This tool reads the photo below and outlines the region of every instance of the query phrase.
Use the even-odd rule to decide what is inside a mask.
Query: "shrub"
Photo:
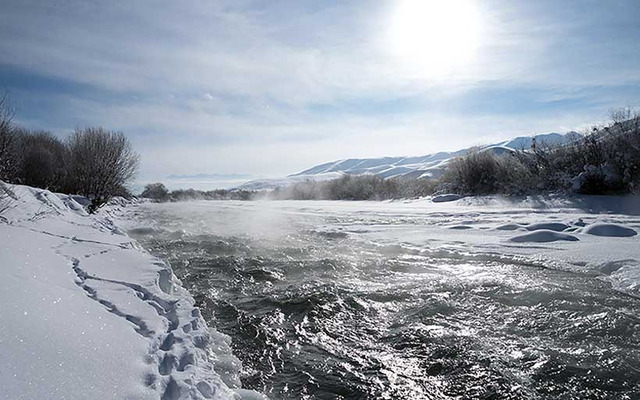
[[[437,185],[437,181],[429,178],[411,178],[399,177],[390,179],[395,182],[397,186],[396,192],[393,198],[417,198],[432,195],[434,192]]]
[[[88,197],[92,202],[89,209],[92,213],[112,197],[122,193],[128,193],[125,187],[136,174],[139,164],[139,157],[133,150],[129,142],[122,132],[109,131],[102,128],[86,128],[77,130],[71,134],[68,142],[69,152],[69,173],[72,178],[71,186],[74,191]]]
[[[572,191],[584,194],[602,194],[631,193],[637,191],[640,186],[640,117],[627,109],[612,112],[612,123],[607,126],[594,128],[565,145],[548,146],[542,143],[530,149],[522,149],[514,152],[512,156],[496,156],[487,151],[476,150],[454,160],[449,165],[439,188],[466,194],[488,194],[493,193],[516,194],[524,194],[538,190],[551,191]]]
[[[527,165],[525,161],[530,158],[523,155],[525,151],[516,151],[499,154],[495,154],[489,149],[479,150],[475,149],[465,155],[457,158],[450,162],[438,188],[442,191],[448,191],[468,195],[502,194],[517,195],[522,195],[532,192],[538,185],[538,179],[532,171],[532,167]]]
[[[497,193],[513,195],[523,195],[533,192],[538,186],[538,177],[529,170],[520,160],[515,152],[511,154],[506,154],[499,156],[495,156],[498,167],[496,174],[496,179]]]
[[[607,161],[606,164],[610,169],[616,179],[610,183],[614,184],[614,189],[630,192],[636,192],[640,187],[640,115],[633,113],[627,108],[622,111],[612,113],[613,124],[603,130],[603,140],[605,143],[604,149]],[[618,119],[622,117],[627,119],[621,121]]]
[[[449,191],[464,194],[489,194],[498,192],[498,176],[499,164],[496,157],[493,153],[477,149],[473,149],[465,155],[451,160],[443,177],[442,182]]]
[[[640,118],[626,109],[612,112],[612,123],[604,127],[594,127],[576,140],[567,145],[536,149],[532,154],[523,153],[520,158],[530,171],[539,176],[539,188],[546,190],[572,191],[585,194],[602,194],[634,192],[640,184]]]
[[[15,180],[23,184],[36,187],[45,188],[55,191],[61,191],[66,189],[66,163],[68,158],[67,154],[68,150],[64,143],[48,132],[41,131],[37,132],[31,132],[21,129],[16,137],[16,145],[19,155]]]
[[[435,181],[421,178],[391,178],[385,179],[377,175],[364,174],[362,175],[345,175],[339,178],[325,181],[317,181],[309,180],[271,191],[267,196],[274,199],[309,200],[378,200],[421,197],[432,194],[435,187]]]
[[[382,199],[386,197],[382,194],[386,191],[388,196],[388,193],[392,188],[384,186],[384,179],[376,175],[362,175],[358,176],[346,175],[338,179],[326,182],[326,192],[329,199],[342,200],[363,200]]]
[[[141,197],[157,200],[162,200],[166,199],[169,193],[168,189],[166,187],[163,183],[158,182],[156,183],[151,183],[146,185],[144,190],[141,194]]]

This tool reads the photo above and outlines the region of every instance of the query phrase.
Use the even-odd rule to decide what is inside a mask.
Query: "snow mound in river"
[[[550,230],[537,230],[531,233],[517,236],[510,239],[510,241],[519,243],[534,242],[538,243],[560,241],[580,241],[577,237],[567,234],[557,232]]]
[[[456,194],[440,194],[442,195],[437,195],[433,197],[431,201],[435,203],[450,202],[462,199],[465,196],[463,196]]]
[[[0,219],[0,263],[4,273],[0,283],[3,322],[0,327],[0,384],[7,399],[54,398],[77,399],[95,398],[178,399],[220,399],[265,398],[257,393],[240,389],[239,373],[240,363],[231,353],[227,338],[214,330],[210,331],[190,295],[180,284],[166,264],[149,254],[119,229],[111,218],[105,216],[110,210],[97,215],[88,215],[77,198],[23,186],[9,186],[14,193]],[[126,207],[126,203],[118,202],[117,207]]]
[[[594,224],[586,228],[583,233],[599,236],[614,237],[629,237],[637,235],[637,233],[634,229],[616,224],[608,224],[602,223],[600,224]]]
[[[569,225],[563,223],[557,222],[544,222],[542,223],[537,223],[525,226],[523,227],[530,231],[545,230],[549,230],[559,232],[563,231],[569,227]]]

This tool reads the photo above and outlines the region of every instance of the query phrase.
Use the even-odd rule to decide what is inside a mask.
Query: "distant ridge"
[[[294,183],[306,180],[325,180],[335,178],[345,174],[374,174],[385,178],[400,177],[423,178],[436,178],[442,174],[447,164],[451,159],[465,154],[470,148],[450,152],[442,152],[421,156],[409,157],[356,158],[333,161],[321,164],[281,179],[265,179],[247,182],[239,187],[239,189],[257,190],[267,190],[287,186]],[[479,146],[484,151],[490,151],[500,154],[511,151],[531,148],[534,138],[537,144],[560,145],[571,142],[580,135],[576,132],[571,132],[564,134],[554,133],[540,134],[533,136],[524,136],[485,146]]]
[[[212,180],[227,179],[247,179],[252,176],[249,174],[216,174],[198,173],[200,174],[186,175],[171,175],[167,176],[167,179],[181,180],[198,179],[208,179]]]

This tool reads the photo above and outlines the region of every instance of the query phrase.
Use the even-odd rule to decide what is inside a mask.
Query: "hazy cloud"
[[[482,21],[482,38],[472,63],[453,67],[445,76],[428,77],[417,66],[400,63],[389,50],[388,24],[395,1],[185,1],[130,2],[5,0],[0,18],[0,84],[9,88],[21,105],[19,117],[28,126],[65,131],[81,125],[100,125],[128,132],[143,156],[143,176],[177,173],[221,173],[286,174],[335,158],[428,153],[521,134],[572,129],[602,119],[611,106],[636,105],[640,88],[640,4],[634,1],[518,2],[476,1]]]

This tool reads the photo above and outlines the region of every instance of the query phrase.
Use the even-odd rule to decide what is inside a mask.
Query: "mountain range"
[[[238,189],[255,190],[268,190],[287,186],[294,183],[307,180],[324,180],[337,178],[345,174],[375,174],[385,178],[396,178],[400,177],[415,178],[437,178],[442,174],[448,162],[452,159],[468,152],[472,148],[468,148],[450,152],[441,152],[414,157],[351,158],[324,163],[282,178],[253,180],[240,185]],[[538,145],[562,145],[574,140],[579,134],[575,132],[569,132],[564,134],[554,133],[541,134],[525,137],[519,137],[498,143],[475,147],[483,151],[491,151],[497,154],[502,154],[515,150],[531,148],[534,141]]]

